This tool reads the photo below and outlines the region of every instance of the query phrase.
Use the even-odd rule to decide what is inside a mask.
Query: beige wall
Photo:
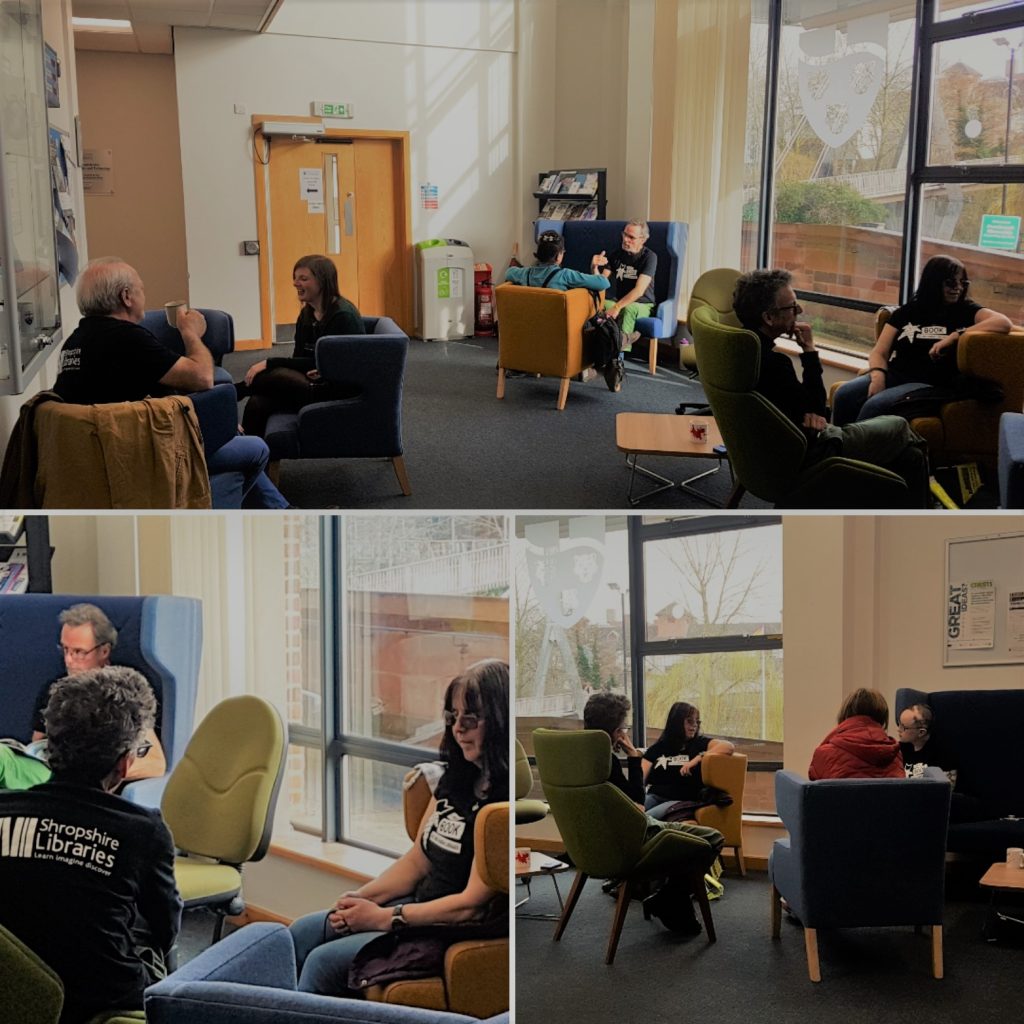
[[[905,685],[928,691],[962,689],[1007,689],[1024,687],[1024,669],[1020,664],[949,668],[942,665],[946,540],[1024,530],[1020,516],[933,514],[874,516],[785,516],[783,530],[785,666],[784,755],[786,768],[804,774],[815,746],[835,722],[835,715],[845,695],[860,686],[876,688],[893,704],[896,690]]]
[[[188,298],[184,208],[174,61],[172,56],[79,51],[77,55],[79,100],[84,148],[112,149],[114,172],[114,195],[85,197],[85,209],[90,251],[92,256],[119,255],[135,266],[143,276],[149,309],[175,299]]]

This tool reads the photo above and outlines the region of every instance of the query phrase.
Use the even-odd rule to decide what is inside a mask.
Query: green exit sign
[[[312,112],[314,116],[345,118],[352,118],[354,115],[352,103],[332,102],[314,101],[312,104]]]

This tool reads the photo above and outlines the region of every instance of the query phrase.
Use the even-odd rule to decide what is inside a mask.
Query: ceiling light
[[[72,17],[73,28],[86,28],[104,31],[123,32],[128,32],[132,30],[132,23],[128,20],[95,18],[79,17]]]

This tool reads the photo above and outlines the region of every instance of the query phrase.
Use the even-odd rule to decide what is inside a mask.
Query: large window
[[[1024,3],[969,3],[964,0],[922,0],[922,23],[916,21],[917,5],[860,3],[849,0],[752,0],[750,92],[748,104],[743,266],[769,265],[787,268],[822,346],[863,352],[873,343],[872,314],[880,303],[905,303],[913,290],[919,266],[937,251],[954,255],[968,266],[975,300],[1024,320],[1019,216],[1024,206],[1024,98],[1019,80],[1024,32]]]
[[[750,760],[745,809],[773,812],[772,771],[782,766],[781,526],[778,519],[718,517],[582,517],[516,518],[516,722],[518,738],[532,755],[532,732],[537,727],[581,729],[583,708],[592,692],[602,689],[626,693],[632,701],[635,742],[645,747],[658,738],[671,704],[682,699],[700,706],[706,733],[731,739]]]

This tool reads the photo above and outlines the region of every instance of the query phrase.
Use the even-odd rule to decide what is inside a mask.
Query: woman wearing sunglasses
[[[919,400],[927,398],[937,404],[952,400],[965,392],[965,379],[957,370],[957,343],[963,335],[980,331],[1007,333],[1013,324],[1006,316],[981,306],[969,298],[969,282],[965,266],[955,258],[939,255],[928,259],[911,302],[896,309],[882,329],[868,359],[869,366],[866,374],[846,383],[837,390],[834,400],[833,423],[839,426],[885,414],[919,415],[924,411]]]
[[[474,867],[474,827],[477,814],[486,803],[508,800],[509,695],[507,663],[489,659],[473,665],[449,684],[444,697],[443,718],[445,729],[439,752],[445,766],[413,847],[377,878],[340,896],[331,911],[310,913],[292,924],[301,991],[340,996],[359,996],[359,990],[349,986],[349,969],[358,951],[378,936],[410,926],[464,924],[499,917],[508,910],[505,896],[487,887]]]

